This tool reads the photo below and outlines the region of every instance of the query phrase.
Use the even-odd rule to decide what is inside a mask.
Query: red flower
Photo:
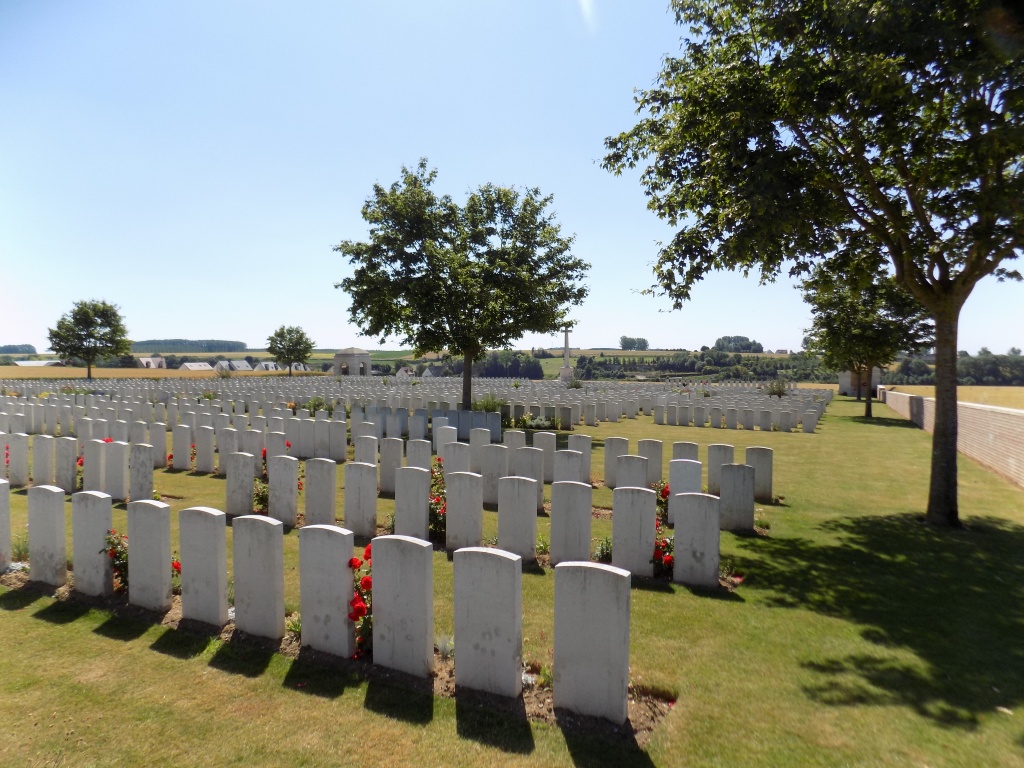
[[[348,613],[348,619],[353,622],[357,621],[359,617],[353,612]]]
[[[172,461],[173,459],[173,453],[168,453],[167,455],[167,459],[168,463]]]
[[[181,566],[180,561],[176,560],[172,560],[171,566],[175,573],[180,574],[181,572]]]
[[[115,441],[113,439],[112,437],[108,437],[103,439],[103,442],[107,443],[111,443]]]
[[[262,457],[265,461],[266,457],[266,448],[263,448],[262,451]]]
[[[660,548],[656,547],[653,556],[654,561],[659,562],[663,561],[663,553]]]
[[[362,560],[356,557],[352,557],[349,561],[348,565],[351,569],[356,570],[362,566]]]
[[[441,464],[443,464],[443,460],[444,461],[442,457],[438,457],[434,460],[438,463]]]
[[[367,607],[365,603],[361,602],[353,606],[353,612],[357,618],[363,618],[367,613]]]
[[[115,548],[111,548],[108,550],[108,554],[111,559],[115,558],[117,553]]]
[[[364,558],[368,561],[370,560],[372,554],[371,550],[372,546],[372,542],[364,548],[364,555],[363,553]]]
[[[291,441],[286,440],[286,444],[285,442],[286,448],[291,448],[292,446],[293,445],[289,442]]]
[[[297,489],[300,491],[304,490],[303,489],[303,483],[300,479],[297,484]]]
[[[673,555],[666,555],[663,561],[663,565],[668,568],[673,568],[674,559]]]
[[[77,460],[77,466],[82,467],[84,463],[84,457],[79,457]]]
[[[363,590],[368,591],[372,590],[372,577],[369,575],[364,575],[360,581],[360,586]]]
[[[661,494],[661,498],[663,499],[667,498],[670,494],[670,487],[667,485],[662,489]]]

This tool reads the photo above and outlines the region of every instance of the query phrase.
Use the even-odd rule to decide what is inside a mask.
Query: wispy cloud
[[[596,25],[594,11],[594,0],[577,0],[578,5],[582,16],[589,30],[594,31]]]

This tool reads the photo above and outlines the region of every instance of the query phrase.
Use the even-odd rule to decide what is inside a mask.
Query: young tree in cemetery
[[[828,263],[850,238],[864,234],[886,253],[898,281],[934,318],[936,338],[936,403],[927,522],[937,525],[959,526],[957,486],[956,346],[959,312],[976,284],[986,277],[1021,279],[1011,263],[1020,256],[1024,229],[1021,201],[1024,190],[1024,23],[1000,0],[937,0],[933,2],[830,0],[784,3],[755,0],[673,0],[677,21],[689,28],[680,58],[667,58],[656,86],[636,96],[641,118],[633,129],[608,139],[604,166],[615,173],[649,162],[641,177],[653,211],[681,228],[660,252],[653,291],[667,294],[678,308],[706,273],[717,268],[759,272],[762,280],[772,280],[789,263],[791,273],[803,274],[814,261]]]
[[[833,370],[853,372],[857,379],[858,400],[860,396],[860,380],[866,373],[868,382],[864,417],[872,418],[871,372],[876,367],[885,367],[897,359],[901,352],[915,352],[934,343],[933,328],[923,307],[883,270],[840,275],[820,264],[802,284],[803,296],[812,308],[813,323],[808,332],[809,351],[822,353],[824,364]]]
[[[87,379],[91,379],[92,366],[98,359],[130,355],[131,342],[127,337],[127,331],[118,307],[105,301],[83,300],[75,303],[71,311],[60,318],[54,328],[48,329],[50,349],[62,359],[78,358],[85,362],[87,367]]]
[[[377,184],[361,212],[370,227],[368,242],[344,241],[335,247],[355,268],[353,274],[334,286],[351,294],[350,318],[367,336],[399,336],[403,345],[412,345],[416,356],[443,351],[464,357],[462,408],[470,409],[472,364],[490,348],[504,348],[527,332],[550,333],[564,329],[569,308],[582,302],[589,290],[580,283],[590,265],[570,253],[573,237],[564,237],[548,207],[553,199],[534,188],[523,191],[487,184],[470,193],[464,206],[431,190],[437,174],[422,159],[415,169],[402,168],[401,179],[387,188]]]
[[[311,355],[315,345],[314,341],[299,327],[281,325],[268,339],[267,351],[277,363],[288,368],[289,376],[293,376],[292,365],[296,363],[304,363]]]

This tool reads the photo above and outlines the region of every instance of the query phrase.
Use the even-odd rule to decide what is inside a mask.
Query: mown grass
[[[769,537],[722,536],[722,558],[745,577],[735,592],[712,595],[668,584],[632,591],[631,675],[634,681],[673,692],[677,703],[646,749],[584,737],[357,679],[298,660],[221,645],[218,641],[143,624],[17,591],[0,593],[0,629],[7,641],[0,657],[0,716],[7,727],[0,748],[2,764],[134,765],[247,764],[511,765],[934,766],[1024,766],[1024,645],[1024,492],[967,459],[961,459],[961,513],[969,528],[955,532],[934,531],[918,522],[926,499],[929,437],[880,405],[872,422],[863,420],[857,402],[838,397],[814,435],[661,427],[644,418],[586,429],[594,437],[593,474],[602,479],[604,437],[663,438],[666,466],[674,439],[700,442],[702,459],[711,442],[767,445],[775,449],[775,489],[782,503],[761,507],[771,526]],[[553,626],[553,573],[524,572],[524,654],[546,662]],[[158,471],[156,485],[176,510],[192,504],[223,505],[223,480]],[[436,633],[452,633],[451,563],[439,552],[435,556]],[[287,600],[297,606],[297,537],[294,531],[285,538]],[[25,495],[12,493],[12,528],[25,530]],[[496,515],[485,512],[485,537],[496,531]],[[610,523],[595,519],[594,537],[610,534]],[[595,503],[610,503],[610,492],[598,488]],[[549,520],[541,516],[537,528],[546,537]],[[381,501],[381,520],[391,503]]]

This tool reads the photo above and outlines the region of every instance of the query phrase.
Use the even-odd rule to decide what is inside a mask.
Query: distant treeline
[[[960,351],[957,363],[958,384],[966,386],[974,385],[997,386],[1024,386],[1024,356],[1019,348],[1012,348],[1007,355],[992,354],[989,350],[983,348],[975,357],[964,351]],[[934,370],[921,358],[904,357],[899,363],[884,374],[882,378],[883,384],[902,385],[934,385]]]
[[[239,352],[247,351],[246,342],[222,340],[163,339],[165,340],[153,340],[135,341],[132,345],[132,353],[153,353],[157,352],[180,353],[206,353]]]
[[[38,353],[34,345],[28,344],[21,344],[19,345],[0,345],[0,354],[8,355],[23,354],[29,354],[34,355]]]

